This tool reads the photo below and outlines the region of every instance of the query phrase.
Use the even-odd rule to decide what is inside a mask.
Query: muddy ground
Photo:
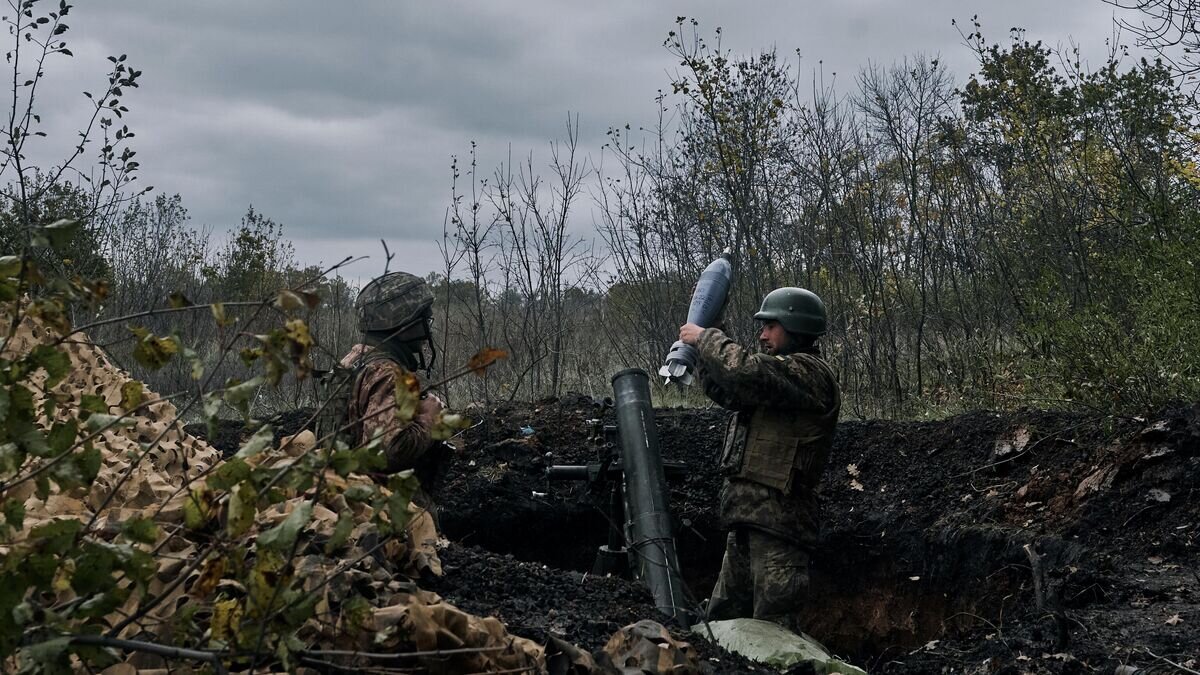
[[[813,561],[811,598],[801,615],[808,632],[843,657],[874,672],[897,673],[1112,673],[1125,664],[1153,672],[1200,671],[1200,405],[1179,405],[1152,414],[1130,418],[1036,411],[971,413],[936,422],[842,422],[822,490],[824,531]],[[477,413],[481,423],[458,439],[459,450],[434,485],[442,528],[453,544],[443,552],[446,574],[430,588],[471,612],[497,615],[517,634],[540,640],[554,634],[594,651],[621,625],[654,614],[651,597],[634,582],[590,574],[595,550],[607,538],[606,495],[582,485],[547,481],[547,465],[585,463],[596,458],[587,423],[602,410],[588,397],[570,396],[531,404],[508,404]],[[707,597],[719,568],[723,541],[715,512],[720,481],[713,461],[727,414],[719,409],[656,411],[664,458],[685,464],[686,475],[672,481],[671,494],[684,577],[696,599]],[[692,637],[716,672],[749,672],[752,666]],[[295,414],[279,422],[295,425]]]

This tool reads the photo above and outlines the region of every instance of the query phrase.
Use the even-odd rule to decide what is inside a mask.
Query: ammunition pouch
[[[746,444],[749,414],[744,412],[738,412],[729,420],[722,449],[722,455],[719,462],[720,473],[725,476],[736,476],[740,471],[743,461]]]
[[[786,494],[792,493],[798,482],[814,486],[820,477],[813,475],[813,455],[819,454],[818,445],[828,436],[819,419],[787,410],[778,410],[760,407],[750,414],[748,422],[743,424],[746,413],[739,413],[728,433],[725,455],[722,464],[723,473],[779,490]]]

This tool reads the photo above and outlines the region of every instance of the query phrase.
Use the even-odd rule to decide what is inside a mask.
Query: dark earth
[[[823,534],[813,560],[811,600],[802,610],[802,626],[838,655],[874,673],[1077,673],[1198,672],[1200,662],[1200,405],[1181,404],[1139,417],[1026,410],[1005,413],[975,412],[933,422],[843,421],[823,480]],[[588,422],[603,411],[590,397],[570,395],[531,404],[505,404],[475,416],[481,422],[455,441],[458,449],[429,487],[440,507],[440,526],[452,543],[442,552],[445,576],[424,585],[469,612],[500,617],[513,633],[544,642],[552,635],[595,651],[622,625],[656,615],[650,594],[634,581],[591,574],[595,550],[607,538],[607,494],[582,484],[547,481],[548,464],[584,464],[597,458]],[[663,457],[686,465],[685,475],[670,481],[682,571],[695,599],[707,597],[719,568],[724,538],[715,516],[720,479],[714,461],[728,414],[717,408],[656,410]],[[698,637],[681,633],[717,672],[757,672],[757,668]],[[235,449],[240,429],[233,423],[218,428],[217,443]],[[281,434],[298,428],[307,416],[294,412],[273,421]]]

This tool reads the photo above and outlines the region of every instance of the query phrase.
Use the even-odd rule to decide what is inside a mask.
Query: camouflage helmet
[[[814,336],[823,335],[827,329],[827,313],[823,301],[814,293],[805,289],[794,287],[784,287],[773,290],[764,297],[759,311],[754,315],[754,319],[765,321],[771,320],[778,321],[787,332],[801,335]]]
[[[374,279],[365,286],[356,298],[355,307],[359,320],[359,329],[363,332],[394,331],[402,329],[429,315],[434,300],[432,292],[427,283],[419,277],[405,272],[393,272]]]

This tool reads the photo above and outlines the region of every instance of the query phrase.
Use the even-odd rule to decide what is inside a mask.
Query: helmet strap
[[[786,349],[780,354],[801,353],[811,354],[821,356],[821,350],[819,344],[817,343],[818,337],[816,336],[787,332],[789,339],[789,343]]]
[[[436,354],[429,317],[422,315],[390,331],[370,331],[363,333],[363,342],[386,352],[411,370],[422,370],[428,373],[432,368],[436,358]],[[395,338],[420,321],[423,333],[419,339],[402,341]],[[430,355],[427,361],[423,347],[427,342],[430,348]]]

